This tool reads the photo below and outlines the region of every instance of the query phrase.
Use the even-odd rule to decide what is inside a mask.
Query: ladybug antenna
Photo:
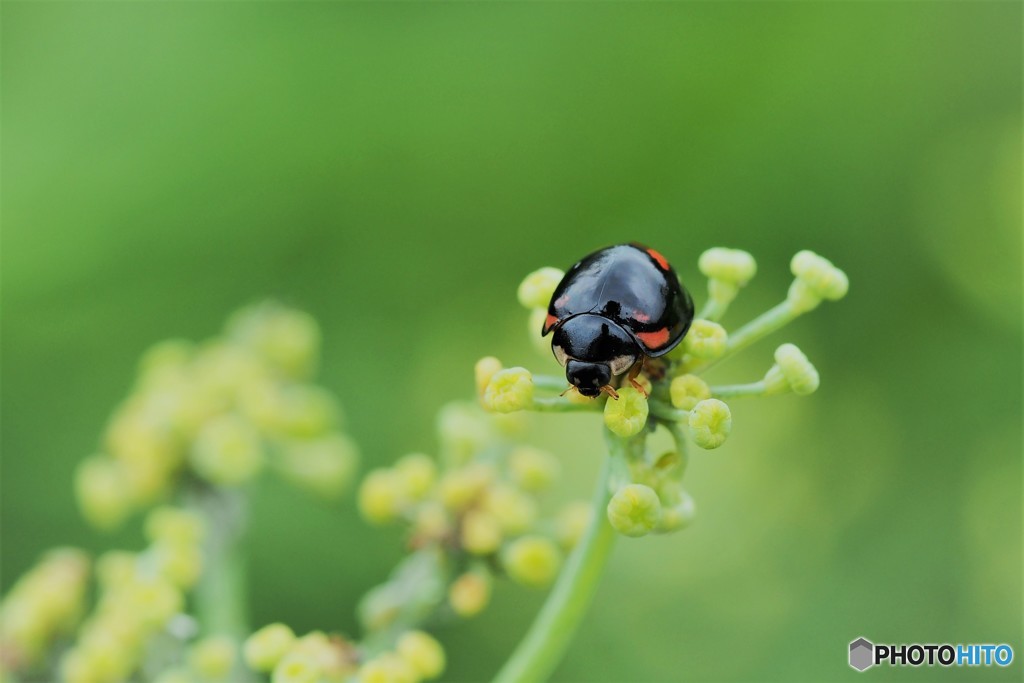
[[[600,392],[605,393],[613,399],[617,401],[619,397],[616,391],[609,385],[605,385],[600,387]]]

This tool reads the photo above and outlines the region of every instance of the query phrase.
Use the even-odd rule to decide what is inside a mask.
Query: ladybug
[[[669,352],[685,337],[694,317],[693,301],[665,257],[653,249],[633,243],[607,247],[585,257],[570,268],[554,291],[542,330],[542,337],[552,332],[552,350],[556,359],[565,368],[570,387],[586,397],[596,397],[602,393],[618,398],[611,381],[631,369],[629,380],[637,389],[644,391],[636,379],[646,359],[659,357]]]

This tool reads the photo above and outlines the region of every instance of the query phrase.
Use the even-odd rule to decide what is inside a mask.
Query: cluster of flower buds
[[[351,679],[357,670],[357,649],[341,635],[329,635],[321,631],[313,631],[298,638],[286,624],[274,623],[261,628],[244,642],[243,653],[245,663],[251,670],[268,674],[273,683],[342,683]]]
[[[143,552],[110,551],[100,556],[95,564],[99,589],[95,608],[78,630],[76,642],[64,655],[61,662],[62,677],[68,683],[113,683],[124,680],[139,669],[150,643],[162,635],[170,637],[174,635],[173,619],[188,619],[182,616],[186,593],[199,579],[203,563],[202,544],[206,530],[204,520],[195,513],[176,507],[159,507],[150,512],[145,521],[145,532],[150,544]]]
[[[417,453],[401,457],[392,466],[368,472],[359,491],[359,507],[365,519],[374,524],[399,522],[408,526],[412,555],[398,567],[387,582],[371,590],[360,604],[360,617],[368,635],[393,630],[396,624],[416,622],[419,615],[437,610],[462,617],[472,617],[488,606],[494,578],[504,575],[525,586],[544,587],[556,577],[565,552],[576,543],[589,515],[589,506],[578,501],[564,506],[556,515],[545,518],[541,511],[540,496],[558,480],[559,461],[548,453],[520,442],[516,437],[520,424],[501,415],[490,415],[469,403],[453,403],[442,409],[439,421],[440,459]],[[490,358],[478,364],[478,374],[487,374]],[[494,375],[503,371],[494,366]]]
[[[71,632],[83,614],[90,567],[89,559],[80,549],[62,548],[49,551],[39,563],[17,581],[0,605],[0,680],[4,671],[28,670],[38,665],[43,654],[55,639]]]
[[[732,414],[726,400],[746,396],[762,396],[789,392],[805,396],[818,388],[818,372],[797,347],[786,343],[775,352],[775,362],[762,381],[736,385],[710,386],[701,376],[708,369],[826,300],[837,300],[846,294],[849,285],[845,274],[825,259],[809,251],[801,251],[792,260],[791,269],[795,279],[784,302],[731,333],[718,322],[742,288],[757,274],[757,263],[747,251],[715,247],[701,254],[697,266],[708,279],[708,300],[681,343],[664,358],[649,361],[638,381],[640,388],[624,381],[616,388],[617,398],[585,398],[574,392],[562,395],[568,384],[558,376],[538,376],[521,367],[504,368],[498,359],[486,358],[477,363],[476,374],[481,405],[488,411],[507,415],[526,410],[545,411],[602,410],[607,430],[618,442],[624,464],[618,465],[618,474],[610,478],[612,488],[606,512],[610,524],[625,536],[680,530],[694,517],[694,502],[680,484],[688,459],[688,443],[706,450],[720,448],[732,430]],[[519,302],[530,311],[530,339],[537,341],[549,300],[561,280],[562,270],[543,268],[528,275],[518,289]],[[675,451],[658,456],[647,451],[644,437],[661,425],[674,439]]]
[[[198,345],[176,339],[156,345],[143,356],[134,390],[112,417],[103,444],[104,453],[85,460],[76,473],[76,491],[81,509],[88,520],[102,529],[116,526],[132,513],[169,497],[187,471],[216,487],[238,487],[269,466],[289,480],[318,495],[330,498],[342,494],[353,475],[357,458],[354,443],[340,431],[341,413],[337,400],[323,388],[310,383],[319,357],[320,333],[316,322],[307,314],[272,303],[264,303],[241,310],[230,319],[222,336]]]

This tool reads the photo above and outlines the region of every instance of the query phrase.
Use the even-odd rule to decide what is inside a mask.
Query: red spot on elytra
[[[660,266],[663,270],[669,270],[669,265],[667,261],[664,256],[654,249],[648,248],[646,251]]]
[[[640,332],[636,333],[636,337],[649,349],[653,350],[665,345],[668,342],[670,334],[669,329],[667,327],[651,332]]]
[[[549,330],[558,322],[558,318],[552,314],[548,314],[546,319],[544,328],[545,332]]]

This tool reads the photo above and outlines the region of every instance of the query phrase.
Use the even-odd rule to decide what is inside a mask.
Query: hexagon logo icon
[[[865,638],[861,637],[849,643],[849,665],[853,668],[862,672],[873,665],[873,644]]]

